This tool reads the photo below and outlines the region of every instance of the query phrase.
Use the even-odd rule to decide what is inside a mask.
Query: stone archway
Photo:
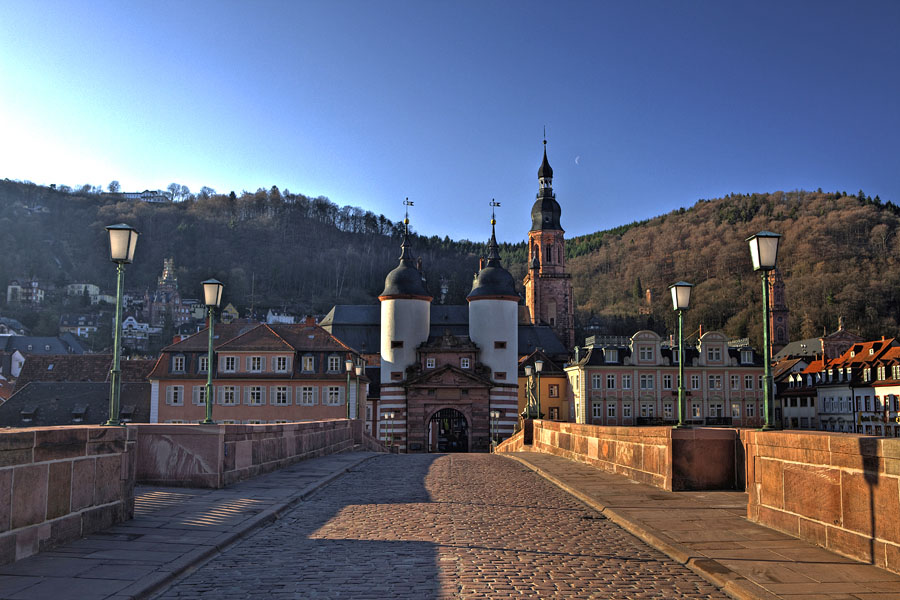
[[[444,408],[435,412],[427,422],[425,434],[428,452],[468,452],[470,447],[470,429],[468,421],[463,413],[453,408]]]

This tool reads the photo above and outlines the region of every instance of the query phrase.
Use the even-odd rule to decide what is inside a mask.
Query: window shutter
[[[271,391],[270,395],[269,393],[270,401],[269,399],[269,404],[275,406],[276,394],[277,396],[276,392],[275,394],[276,388],[272,387],[274,388],[269,388]],[[262,388],[265,390],[266,388]]]
[[[312,398],[312,405],[314,405],[318,404],[318,396],[319,390],[318,386],[313,386],[312,391],[313,391]]]
[[[339,387],[338,390],[338,404],[345,404],[346,399],[345,396],[345,391],[346,391],[344,387]]]
[[[223,387],[219,387],[216,391],[216,403],[219,405],[224,405],[224,389]]]
[[[267,388],[263,387],[261,389],[261,404],[264,405],[266,404],[267,390]]]
[[[247,386],[244,391],[244,404],[246,405],[250,405],[250,388],[251,387]]]
[[[292,406],[292,391],[290,387],[286,388],[286,405],[290,406],[291,404]]]
[[[200,404],[199,399],[199,386],[193,386],[192,391],[192,402],[195,406]]]
[[[166,389],[166,400],[165,400],[167,405],[172,405],[173,403],[173,391],[172,386],[167,386]]]

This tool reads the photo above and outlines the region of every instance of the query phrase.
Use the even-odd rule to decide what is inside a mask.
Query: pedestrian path
[[[288,509],[337,477],[377,454],[370,452],[351,452],[306,460],[286,468],[239,483],[225,489],[209,490],[140,486],[136,488],[135,518],[129,521],[55,549],[0,567],[0,600],[121,600],[143,598],[264,524],[274,521]]]
[[[498,455],[519,461],[597,510],[608,518],[723,589],[732,596],[741,599],[836,600],[840,599],[877,600],[900,599],[900,575],[838,555],[788,535],[746,520],[747,495],[741,492],[670,492],[631,481],[622,476],[604,472],[591,466],[548,454],[530,452]]]

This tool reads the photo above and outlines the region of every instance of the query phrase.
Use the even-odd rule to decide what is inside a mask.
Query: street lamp
[[[534,367],[537,379],[536,386],[536,402],[537,414],[536,418],[542,418],[541,408],[540,393],[541,392],[540,385],[540,374],[542,371],[544,364],[542,360],[535,360],[534,363]]]
[[[760,271],[763,287],[763,339],[764,373],[763,387],[764,399],[764,424],[761,430],[770,430],[776,428],[772,421],[773,401],[771,375],[771,361],[769,343],[769,290],[768,273],[775,268],[779,243],[782,235],[767,231],[762,231],[748,238],[752,262],[754,271]]]
[[[350,408],[350,376],[354,369],[354,361],[350,358],[345,359],[345,368],[347,375],[346,396],[346,407],[347,417],[348,421],[351,417]]]
[[[678,385],[678,424],[674,427],[679,428],[689,427],[684,422],[685,401],[684,368],[683,311],[689,309],[690,298],[693,285],[683,281],[681,281],[669,286],[671,293],[673,304],[673,309],[678,312],[678,332],[679,336],[678,347],[679,378]]]
[[[117,285],[113,361],[110,373],[110,397],[109,418],[105,425],[112,426],[120,425],[119,416],[119,404],[121,385],[120,373],[122,303],[124,274],[124,265],[132,263],[139,231],[124,223],[105,227],[109,235],[110,260],[117,264]]]
[[[214,359],[213,349],[214,329],[214,310],[220,306],[224,284],[215,279],[210,279],[202,282],[204,297],[204,303],[208,310],[208,343],[207,366],[207,379],[205,395],[206,417],[202,424],[214,424],[212,417],[212,408],[214,401],[212,378]]]
[[[393,443],[393,419],[395,418],[395,414],[392,410],[383,414],[384,418],[389,421],[389,432],[390,436],[389,447],[390,451],[392,451]]]
[[[533,404],[534,404],[533,376],[534,370],[532,365],[526,365],[524,369],[526,376],[526,406],[523,412],[525,418],[533,418],[534,410]]]
[[[357,399],[357,409],[356,414],[358,419],[365,415],[365,408],[361,394],[360,379],[364,371],[364,367],[361,361],[355,366]],[[365,429],[365,419],[363,427]]]
[[[491,428],[491,444],[492,452],[496,445],[496,436],[495,432],[496,428],[496,422],[500,417],[500,410],[490,410]]]

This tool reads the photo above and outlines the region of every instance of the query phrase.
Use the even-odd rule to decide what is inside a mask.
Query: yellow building
[[[530,354],[519,360],[518,377],[518,409],[520,416],[527,411],[530,396],[534,407],[540,406],[540,418],[558,421],[570,421],[570,409],[568,395],[568,380],[562,367],[545,355],[540,349],[536,349]],[[537,413],[536,407],[532,412]]]

